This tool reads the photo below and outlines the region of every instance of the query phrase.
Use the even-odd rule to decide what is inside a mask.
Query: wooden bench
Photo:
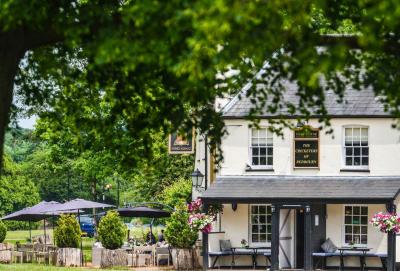
[[[231,250],[228,251],[224,251],[210,252],[208,254],[209,257],[215,257],[211,268],[215,268],[215,265],[220,257],[229,256],[233,257],[232,258],[232,266],[234,262],[233,253],[233,251]]]
[[[327,252],[315,252],[312,254],[314,258],[318,258],[318,261],[317,261],[315,266],[318,267],[318,265],[321,265],[321,269],[326,269],[330,267],[326,265],[326,259],[330,257],[340,257],[340,252],[335,252],[331,253]],[[381,261],[382,265],[381,270],[386,270],[386,264],[387,254],[385,253],[367,253],[366,252],[365,257],[379,257]],[[350,252],[345,252],[344,251],[343,256],[348,257],[353,257],[351,256],[359,257],[363,257],[362,252],[358,252],[348,251]],[[339,267],[333,267],[336,269]],[[371,269],[369,268],[367,267],[367,269]]]
[[[236,265],[235,260],[235,256],[251,256],[252,260],[253,268],[257,268],[257,256],[262,256],[266,257],[266,267],[270,266],[271,260],[271,251],[268,249],[259,248],[245,249],[232,248],[231,250],[222,251],[214,252],[209,252],[209,257],[214,257],[214,260],[212,265],[211,268],[215,268],[215,266],[217,262],[220,257],[229,256],[232,258],[231,263],[231,267],[237,266]]]

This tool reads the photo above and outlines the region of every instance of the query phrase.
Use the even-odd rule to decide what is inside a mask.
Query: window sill
[[[272,168],[252,168],[248,166],[247,166],[245,170],[247,172],[274,172],[274,169]]]
[[[339,172],[362,172],[369,173],[370,171],[370,169],[356,168],[343,168],[339,170],[341,171]]]

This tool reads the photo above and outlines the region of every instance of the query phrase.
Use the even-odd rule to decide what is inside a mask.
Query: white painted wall
[[[293,169],[293,131],[285,129],[283,138],[278,136],[274,135],[274,143],[273,171],[255,172],[245,172],[246,164],[250,164],[249,153],[249,122],[244,120],[226,120],[226,127],[229,133],[222,141],[222,147],[224,159],[217,175],[300,175],[341,176],[345,175],[352,176],[381,176],[400,175],[400,131],[392,128],[393,120],[389,119],[368,118],[352,119],[342,118],[344,119],[332,119],[331,123],[333,130],[333,134],[325,134],[325,130],[320,132],[320,169]],[[343,129],[344,125],[363,125],[369,127],[369,173],[357,172],[340,172],[344,167],[343,158]],[[225,205],[222,221],[222,231],[226,232],[209,238],[222,238],[231,240],[233,246],[240,246],[241,239],[248,239],[248,205],[241,204],[234,213],[230,205]],[[344,214],[342,205],[328,205],[327,237],[331,238],[336,245],[341,247],[344,243],[343,236],[343,228]],[[386,252],[387,243],[386,236],[369,225],[368,230],[368,247],[372,247],[372,252]],[[196,151],[196,167],[204,172],[204,142],[197,142]],[[376,212],[385,210],[385,205],[369,205],[369,218]],[[243,257],[236,262],[242,264],[250,264],[250,258]],[[380,266],[380,262],[375,259],[368,259],[367,264]],[[397,241],[397,261],[400,261],[400,239]],[[359,265],[358,259],[351,259],[347,264]],[[318,126],[317,120],[311,120],[308,124],[314,127]],[[260,126],[268,126],[267,120],[261,120]],[[227,256],[223,263],[229,265],[231,259]],[[213,250],[218,241],[213,240]]]
[[[340,247],[345,245],[344,240],[344,205],[338,204],[331,204],[327,206],[327,215],[326,230],[326,237],[331,239],[336,246]],[[368,242],[367,247],[371,248],[371,252],[375,253],[376,252],[383,253],[387,253],[387,240],[386,235],[380,232],[369,224],[368,227]],[[386,210],[386,206],[377,204],[375,205],[368,205],[368,216],[371,218],[375,213]],[[359,266],[359,258],[351,258],[346,261],[345,265]],[[368,266],[380,266],[380,262],[378,259],[370,258],[367,263]],[[340,260],[333,258],[328,261],[328,264],[333,265],[338,265]]]
[[[226,126],[229,134],[223,140],[222,147],[224,159],[219,175],[265,175],[269,174],[286,175],[323,175],[327,176],[344,175],[373,175],[377,176],[388,175],[400,175],[400,133],[398,130],[392,128],[393,120],[389,119],[379,119],[375,118],[371,119],[332,119],[331,122],[334,132],[331,134],[325,134],[325,130],[320,132],[320,169],[293,169],[293,130],[285,129],[283,138],[274,134],[274,149],[273,166],[274,172],[245,172],[246,164],[250,164],[249,153],[249,126],[250,122],[243,120],[226,120]],[[344,166],[342,157],[343,141],[343,125],[364,125],[369,127],[369,136],[370,156],[369,165],[370,173],[339,172]],[[311,120],[308,124],[314,127],[318,126],[317,120]],[[267,120],[261,120],[260,126],[268,126]]]

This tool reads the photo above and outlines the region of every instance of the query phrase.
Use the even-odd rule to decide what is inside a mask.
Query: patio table
[[[270,247],[232,247],[232,265],[235,266],[235,255],[248,255],[252,257],[252,266],[254,270],[257,266],[257,260],[258,252],[263,253],[263,251],[270,249],[272,248]],[[260,255],[264,255],[262,254],[261,254]]]
[[[340,271],[343,271],[344,269],[344,252],[348,251],[357,252],[361,252],[361,254],[353,254],[355,255],[349,254],[345,256],[359,256],[360,258],[360,267],[362,271],[366,270],[365,269],[366,263],[365,261],[366,253],[371,250],[371,248],[363,247],[340,247],[342,248],[338,248],[338,250],[340,254]]]

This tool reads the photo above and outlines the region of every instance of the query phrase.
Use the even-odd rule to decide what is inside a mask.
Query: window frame
[[[260,170],[264,169],[269,170],[273,169],[274,161],[274,134],[268,130],[268,127],[264,126],[260,126],[259,129],[255,127],[250,127],[248,130],[248,165],[249,165],[251,169],[260,169]],[[270,133],[271,134],[272,144],[272,164],[270,165],[253,165],[252,144],[252,129],[256,129],[259,130],[264,129],[266,130],[267,139]],[[268,162],[268,150],[266,150],[266,162]]]
[[[357,170],[369,170],[370,166],[370,127],[366,125],[344,125],[342,131],[342,144],[341,148],[342,154],[342,169]],[[368,165],[346,165],[346,147],[345,143],[346,139],[346,129],[348,129],[349,128],[360,128],[358,129],[366,128],[367,130],[367,137],[368,141],[367,145],[368,149]]]
[[[268,205],[271,209],[271,204],[248,204],[248,245],[252,246],[253,247],[262,247],[269,246],[271,245],[271,241],[268,241],[268,234],[269,234],[271,235],[271,240],[272,238],[272,212],[272,210],[270,215],[271,217],[271,222],[269,223],[268,222],[268,212],[266,212],[266,242],[253,242],[252,239],[252,233],[253,235],[252,228],[252,224],[251,220],[252,216],[252,209],[251,211],[252,206],[265,206],[267,211]],[[271,232],[269,233],[268,232],[268,224],[270,224],[271,224]]]
[[[345,211],[346,207],[350,206],[353,207],[367,207],[367,222],[365,225],[367,228],[367,233],[365,234],[367,237],[367,243],[365,244],[354,244],[354,247],[368,247],[369,237],[369,214],[370,210],[368,204],[343,204],[342,207],[342,244],[345,246],[350,246],[350,244],[348,243],[346,243],[346,228],[345,230],[346,225],[351,225],[345,223],[345,218],[346,216]],[[362,225],[360,220],[360,226]],[[362,233],[358,234],[361,235],[362,235]],[[354,236],[353,232],[352,235]],[[353,225],[355,224],[350,224]]]

